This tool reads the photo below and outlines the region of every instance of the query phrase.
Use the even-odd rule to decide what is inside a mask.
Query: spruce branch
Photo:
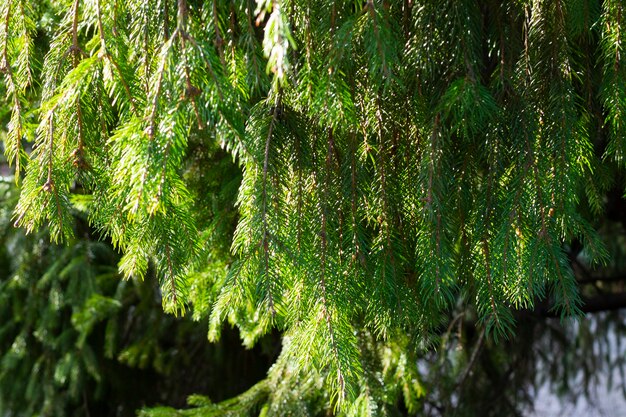
[[[374,4],[374,0],[367,0],[365,7],[372,24],[373,29],[376,40],[378,52],[382,61],[382,74],[385,79],[389,78],[390,74],[387,62],[386,55],[384,47],[382,43],[381,36],[377,21],[378,19],[376,8]]]
[[[171,38],[170,33],[169,22],[170,18],[169,13],[169,1],[165,1],[164,3],[163,24],[163,42],[168,42]]]
[[[565,278],[562,273],[560,265],[554,252],[554,248],[550,245],[550,253],[552,261],[553,261],[559,284],[561,291],[562,300],[565,304],[565,314],[570,315],[575,314],[574,307],[571,305],[570,298],[566,290],[565,284]]]
[[[396,306],[399,312],[402,310],[402,304],[396,279],[398,272],[394,253],[395,249],[392,243],[391,220],[393,216],[389,203],[386,168],[388,155],[387,148],[383,134],[383,126],[382,111],[380,101],[377,100],[375,119],[376,117],[376,129],[379,142],[378,157],[379,176],[382,205],[382,210],[379,222],[384,241],[384,253],[385,261],[390,263],[391,269],[389,275],[384,265],[382,270],[384,283],[390,282],[393,290]]]
[[[484,260],[485,274],[488,286],[490,305],[496,327],[499,331],[501,329],[500,316],[497,311],[495,295],[491,266],[492,261],[490,255],[488,238],[489,239],[492,206],[491,208],[492,201],[493,173],[491,172],[492,168],[490,163],[487,182],[486,199],[484,218],[484,231],[481,239],[482,249]]]
[[[337,368],[337,382],[339,385],[339,404],[345,399],[346,393],[346,383],[342,367],[342,363],[336,338],[334,329],[333,320],[330,309],[329,298],[329,294],[326,281],[328,249],[328,235],[327,224],[328,218],[327,207],[329,195],[329,186],[330,180],[333,149],[333,132],[330,128],[328,131],[328,146],[325,160],[326,176],[323,186],[322,197],[323,199],[320,204],[321,212],[320,245],[320,279],[319,283],[321,291],[322,314],[326,323],[328,329],[332,351]]]
[[[174,306],[178,306],[178,298],[175,276],[175,272],[172,263],[170,247],[169,243],[165,242],[165,247],[167,263],[167,269],[169,276]]]
[[[105,37],[104,27],[102,19],[102,14],[100,0],[96,0],[96,5],[98,29],[101,48],[99,56],[107,59],[110,64],[114,67],[118,74],[120,81],[129,101],[134,114],[136,116],[138,115],[138,111],[136,103],[119,65],[108,50]]]
[[[217,4],[217,0],[212,0],[213,19],[213,23],[215,34],[215,43],[220,59],[223,68],[227,68],[223,49],[224,41],[221,33],[219,21],[219,14]]]
[[[76,67],[80,58],[79,54],[81,50],[79,45],[78,38],[79,7],[80,0],[75,0],[73,7],[73,15],[71,33],[72,40],[72,44],[70,50],[73,55],[73,63],[74,67]]]
[[[197,125],[199,130],[203,130],[204,124],[201,118],[196,97],[200,94],[200,90],[191,83],[189,60],[187,53],[186,38],[185,34],[187,30],[188,11],[186,2],[183,0],[178,0],[178,26],[181,30],[179,33],[179,37],[181,49],[181,54],[183,62],[186,88],[184,95],[185,99],[191,100],[193,109],[196,117]]]
[[[75,103],[75,109],[77,118],[78,138],[78,143],[74,155],[73,165],[80,170],[86,167],[86,163],[84,159],[84,131],[83,118],[80,101],[80,95],[77,95]],[[72,26],[72,39],[73,61],[73,67],[75,68],[79,65],[80,57],[79,53],[80,49],[78,41],[79,2],[80,0],[75,0],[74,6],[74,14]]]
[[[360,262],[362,267],[365,267],[365,258],[363,255],[359,238],[357,232],[360,220],[357,211],[357,195],[358,191],[357,186],[357,163],[356,156],[357,152],[356,147],[356,135],[352,134],[350,136],[350,144],[351,148],[349,153],[350,157],[350,195],[352,231],[352,240],[354,247],[354,255],[352,261],[353,263]]]
[[[269,374],[259,401],[204,405],[184,414],[231,412],[280,415],[321,414],[340,403],[335,413],[348,416],[395,412],[402,395],[410,415],[427,406],[422,389],[432,389],[414,366],[421,354],[408,345],[426,345],[457,316],[477,317],[483,332],[475,338],[483,349],[513,328],[514,309],[529,308],[565,316],[585,311],[575,278],[579,267],[566,251],[579,241],[578,259],[585,264],[609,259],[601,240],[620,243],[622,167],[626,101],[625,68],[622,57],[624,6],[619,0],[605,0],[594,10],[575,11],[570,0],[479,4],[475,2],[365,1],[360,2],[281,0],[191,2],[182,0],[148,3],[137,0],[73,0],[54,7],[53,26],[45,26],[24,0],[9,0],[0,5],[0,59],[7,102],[0,115],[11,114],[6,155],[26,172],[15,217],[30,232],[47,224],[54,240],[93,227],[123,253],[118,269],[124,276],[157,277],[165,310],[177,314],[191,308],[194,319],[210,315],[210,338],[215,339],[224,320],[237,327],[247,347],[274,328],[285,333],[283,354]],[[449,388],[473,376],[478,349],[459,363],[440,362],[441,368],[454,370]],[[33,150],[27,155],[20,140],[29,138],[32,120],[38,122]],[[31,62],[41,53],[46,55],[41,71]],[[597,268],[618,268],[619,261],[608,260]],[[73,220],[86,214],[90,225]]]
[[[49,192],[53,191],[54,185],[53,176],[52,172],[53,172],[54,143],[54,112],[52,109],[47,116],[48,122],[48,129],[47,133],[48,137],[48,146],[47,169],[47,177],[46,182],[43,187],[43,191]]]
[[[178,26],[161,48],[159,65],[156,71],[154,84],[150,91],[150,95],[152,99],[147,119],[148,125],[146,131],[149,140],[153,140],[156,133],[156,127],[158,112],[158,106],[164,79],[167,59],[168,59],[170,51],[173,45],[173,40],[178,36],[180,29]]]
[[[198,51],[203,60],[203,61],[213,80],[220,100],[225,102],[225,96],[223,92],[222,93],[222,88],[216,73],[209,59],[206,57],[205,52],[200,46],[193,36],[187,33],[183,32],[180,34],[193,45]]]
[[[9,128],[10,132],[7,138],[7,144],[5,148],[5,154],[10,164],[15,163],[15,178],[16,184],[19,183],[21,168],[21,161],[23,152],[22,143],[23,134],[22,107],[20,96],[20,88],[15,79],[8,54],[12,1],[7,0],[6,6],[6,13],[4,19],[4,23],[2,45],[2,63],[0,66],[0,73],[4,73],[7,86],[7,91],[12,98],[13,105],[11,121]]]
[[[277,115],[278,109],[281,104],[280,90],[273,107],[267,135],[265,142],[264,151],[262,175],[261,208],[261,216],[263,225],[262,234],[262,242],[264,269],[266,279],[270,280],[269,273],[269,231],[267,213],[268,203],[267,205],[268,195],[267,187],[268,181],[268,172],[270,149],[272,136],[275,124],[277,121]],[[274,299],[271,282],[268,282],[268,298],[270,311],[273,317],[277,313],[274,304]]]
[[[441,289],[441,278],[440,261],[442,256],[441,245],[441,214],[437,208],[433,208],[435,203],[434,188],[434,178],[437,162],[439,158],[438,142],[440,133],[439,131],[440,115],[437,114],[434,121],[431,138],[431,143],[428,167],[428,177],[427,194],[425,208],[428,212],[435,212],[434,214],[436,219],[435,230],[435,241],[436,245],[435,262],[435,295],[439,296]]]
[[[253,23],[253,8],[249,6],[246,9],[247,24],[247,28],[248,32],[247,41],[248,47],[250,51],[247,55],[248,59],[252,62],[254,73],[258,76],[262,74],[261,67],[258,61],[256,52],[256,48],[254,43],[255,37],[255,31]],[[247,1],[250,2],[250,0]]]

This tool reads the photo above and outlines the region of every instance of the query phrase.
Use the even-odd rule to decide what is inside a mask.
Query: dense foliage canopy
[[[118,263],[112,251],[104,264],[116,263],[125,278],[158,277],[163,308],[171,313],[209,319],[208,338],[218,340],[225,320],[237,327],[247,347],[275,328],[282,332],[282,351],[266,378],[243,395],[219,406],[196,397],[197,413],[260,412],[272,415],[309,415],[328,410],[347,415],[376,415],[401,399],[410,413],[423,406],[417,356],[450,330],[461,315],[478,325],[477,340],[498,340],[514,334],[515,318],[525,314],[580,315],[587,305],[577,283],[621,272],[624,252],[623,175],[626,147],[626,64],[623,53],[626,7],[621,0],[416,1],[184,0],[81,0],[50,2],[6,0],[0,4],[0,64],[9,110],[4,152],[21,190],[14,214],[15,224],[34,234],[45,228],[53,241],[71,244],[93,232],[122,253]],[[67,301],[100,311],[120,309],[119,301],[109,293]],[[49,286],[57,271],[36,285]],[[58,274],[62,281],[78,264]],[[600,263],[601,275],[589,270]],[[82,347],[79,325],[76,346]],[[77,310],[71,320],[82,321]]]

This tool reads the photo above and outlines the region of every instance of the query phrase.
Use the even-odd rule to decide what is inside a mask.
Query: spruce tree
[[[565,317],[580,315],[586,307],[577,286],[577,268],[616,264],[602,238],[602,217],[612,192],[624,190],[626,70],[622,55],[626,8],[621,0],[418,1],[184,0],[74,0],[47,5],[26,0],[5,0],[0,6],[0,63],[11,113],[4,153],[14,167],[21,190],[14,223],[32,233],[46,226],[54,242],[69,242],[77,236],[76,211],[87,211],[89,224],[120,251],[119,271],[127,278],[143,279],[153,267],[159,282],[165,311],[209,318],[208,338],[218,340],[224,321],[237,326],[247,347],[274,328],[283,332],[282,352],[266,379],[238,398],[216,405],[196,396],[197,415],[231,414],[308,415],[327,410],[344,415],[381,415],[401,396],[411,413],[423,394],[415,364],[419,349],[427,349],[450,324],[450,313],[460,308],[474,312],[480,339],[499,340],[512,336],[518,312],[541,309]],[[222,191],[207,199],[207,189],[217,185]],[[229,198],[237,191],[236,213]],[[169,415],[165,409],[145,413]]]
[[[0,181],[0,415],[20,417],[41,416],[133,417],[141,407],[163,403],[183,407],[189,394],[208,392],[217,400],[228,398],[244,390],[263,376],[279,350],[279,345],[272,349],[270,344],[279,340],[277,334],[264,338],[256,349],[248,351],[241,347],[237,332],[228,329],[218,344],[209,344],[206,340],[206,327],[189,318],[178,318],[164,313],[160,301],[160,292],[152,270],[146,280],[122,280],[117,269],[119,256],[108,242],[98,241],[96,233],[86,225],[84,212],[75,212],[77,238],[63,245],[51,244],[45,227],[29,235],[12,226],[11,218],[19,193],[10,179],[3,177]],[[231,371],[245,369],[245,375]],[[204,188],[210,196],[211,188]]]

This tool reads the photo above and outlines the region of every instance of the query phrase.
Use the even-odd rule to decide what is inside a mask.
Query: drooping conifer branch
[[[100,55],[109,61],[109,62],[116,70],[123,88],[126,94],[134,114],[136,116],[138,115],[138,111],[136,103],[129,86],[125,78],[119,65],[109,52],[107,48],[105,33],[102,17],[101,2],[98,0],[96,1],[97,23],[101,49]]]
[[[6,81],[8,93],[12,96],[13,108],[12,125],[10,128],[10,135],[13,137],[8,141],[8,145],[5,149],[5,153],[10,163],[15,163],[15,169],[16,173],[15,178],[17,183],[19,181],[21,166],[20,162],[22,150],[22,145],[21,145],[23,133],[21,104],[16,81],[13,74],[8,54],[8,47],[11,15],[12,1],[7,1],[6,8],[6,13],[4,19],[4,27],[2,53],[2,65],[0,65],[0,73],[4,72]]]
[[[272,289],[272,279],[270,276],[270,265],[269,261],[270,255],[269,240],[270,242],[270,232],[268,222],[268,177],[270,150],[275,124],[277,121],[277,114],[280,104],[280,92],[279,92],[271,112],[271,118],[269,124],[267,136],[265,141],[263,157],[261,203],[262,233],[262,239],[261,244],[263,252],[263,263],[265,279],[268,280],[268,301],[271,314],[275,317],[276,311],[274,301],[274,295]]]
[[[327,152],[325,158],[325,177],[321,185],[320,206],[321,223],[320,226],[320,264],[319,281],[322,315],[328,330],[330,344],[337,370],[337,380],[339,387],[339,402],[344,401],[346,385],[338,343],[333,322],[333,318],[327,282],[327,275],[329,268],[328,262],[329,252],[328,210],[329,194],[332,159],[332,155],[334,151],[333,130],[328,129]]]
[[[215,34],[215,44],[221,61],[222,67],[226,68],[226,63],[223,48],[224,42],[219,25],[219,17],[217,5],[217,0],[212,0],[212,7],[213,13],[212,15],[213,19],[213,23]]]
[[[118,269],[126,276],[158,276],[166,309],[196,309],[194,317],[211,316],[211,338],[215,338],[224,319],[238,327],[247,346],[276,327],[295,339],[284,357],[301,355],[292,370],[281,367],[287,385],[306,379],[331,390],[330,399],[346,398],[338,414],[359,415],[356,410],[385,410],[389,391],[366,378],[383,374],[393,387],[400,380],[388,371],[401,362],[397,355],[383,367],[377,352],[389,352],[405,333],[415,342],[444,327],[452,308],[469,308],[489,337],[510,333],[514,308],[530,308],[549,298],[564,315],[576,313],[580,301],[567,247],[581,240],[583,260],[607,259],[600,237],[609,226],[596,218],[623,187],[613,162],[622,163],[626,76],[621,52],[625,6],[617,0],[596,1],[597,19],[574,13],[572,0],[511,2],[439,2],[413,0],[348,2],[260,1],[161,2],[76,0],[60,7],[36,45],[47,50],[40,79],[31,84],[20,48],[33,33],[21,15],[28,2],[13,0],[0,5],[0,60],[12,113],[6,153],[19,167],[26,158],[20,139],[30,137],[32,122],[39,123],[16,213],[18,222],[30,231],[48,224],[53,238],[73,236],[73,215],[87,211],[89,221],[124,253]],[[376,368],[361,375],[358,366]],[[601,59],[597,69],[590,57]]]
[[[501,328],[500,316],[496,304],[495,292],[492,271],[492,260],[490,254],[489,241],[491,238],[491,225],[493,189],[493,161],[490,156],[488,163],[486,198],[485,210],[483,215],[484,221],[484,228],[483,235],[481,238],[481,243],[484,260],[485,276],[487,283],[489,294],[489,300],[491,311],[496,328]],[[496,146],[496,150],[491,151],[494,153],[498,150]]]
[[[378,52],[380,56],[381,61],[382,73],[384,77],[389,77],[390,75],[385,54],[385,49],[382,43],[377,14],[376,8],[373,0],[367,0],[366,6],[368,15],[371,20],[373,30],[377,45]]]
[[[168,273],[170,282],[171,288],[172,297],[174,305],[177,306],[178,304],[178,293],[176,285],[175,273],[171,257],[171,251],[170,246],[168,242],[166,242],[165,247],[167,262]]]

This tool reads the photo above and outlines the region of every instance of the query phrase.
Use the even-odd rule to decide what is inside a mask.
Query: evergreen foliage
[[[626,149],[626,71],[622,56],[626,9],[621,0],[425,1],[176,0],[75,0],[37,7],[27,0],[5,0],[0,7],[0,66],[11,111],[4,148],[21,187],[14,222],[33,234],[46,226],[53,241],[70,243],[78,236],[77,213],[87,211],[89,224],[120,251],[119,271],[125,278],[142,279],[155,269],[165,311],[209,319],[209,339],[218,340],[225,320],[238,327],[247,347],[274,328],[283,332],[283,349],[268,378],[237,398],[217,405],[194,396],[197,415],[313,415],[324,409],[348,416],[385,414],[401,398],[412,413],[424,392],[411,362],[446,329],[451,312],[460,306],[475,312],[483,336],[495,341],[514,333],[516,310],[533,310],[546,300],[561,317],[580,315],[582,306],[571,255],[587,266],[610,261],[598,221],[610,190],[625,190],[621,177]],[[119,308],[118,300],[94,297],[75,303],[107,311]],[[78,332],[88,332],[96,314],[86,321],[75,311]],[[169,415],[177,411],[157,409],[147,415]]]
[[[86,225],[84,215],[79,216],[77,230],[81,237],[61,246],[49,243],[49,236],[44,229],[27,236],[23,230],[12,228],[11,216],[19,194],[12,182],[5,178],[0,184],[0,389],[0,414],[8,416],[135,416],[138,408],[160,402],[183,406],[188,395],[198,391],[210,391],[217,400],[227,398],[248,387],[250,382],[262,377],[276,353],[271,337],[263,341],[262,348],[249,353],[238,347],[238,334],[227,331],[221,344],[206,344],[206,328],[189,319],[178,319],[163,312],[153,272],[149,272],[151,279],[143,282],[136,279],[122,280],[117,270],[119,256],[107,242],[99,242]],[[228,372],[242,364],[246,365],[247,379]]]

